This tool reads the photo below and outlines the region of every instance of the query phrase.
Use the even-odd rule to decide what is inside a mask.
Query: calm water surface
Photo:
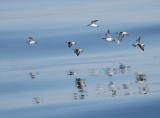
[[[73,1],[60,3],[55,0],[52,1],[48,0],[44,2],[40,0],[38,5],[36,0],[22,3],[21,1],[15,0],[14,4],[6,0],[6,2],[2,2],[0,10],[0,15],[2,18],[0,21],[1,26],[0,31],[0,93],[0,117],[5,118],[17,118],[21,117],[28,118],[79,118],[84,117],[107,118],[133,118],[137,117],[154,118],[158,118],[160,114],[160,59],[159,47],[160,27],[159,21],[160,17],[157,13],[159,13],[159,1],[155,0],[154,1],[146,0],[130,2],[123,0],[120,2],[107,0],[97,1],[92,1],[92,5],[90,0],[83,2]],[[106,42],[101,39],[109,28],[115,37],[117,31],[127,31],[131,34],[124,39],[120,45]],[[67,40],[72,40],[77,42],[76,47],[80,47],[85,51],[77,57],[74,53],[72,49],[70,49],[63,43]],[[145,51],[131,47],[139,35],[143,38],[141,40],[145,45]],[[86,26],[90,20],[95,18],[99,19],[98,24],[101,26],[97,28],[90,28]],[[28,36],[33,36],[39,43],[34,46],[30,46],[25,43]]]

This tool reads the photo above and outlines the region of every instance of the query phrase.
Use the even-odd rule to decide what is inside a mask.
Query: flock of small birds
[[[117,37],[115,38],[113,38],[112,34],[108,28],[108,31],[106,32],[105,37],[101,38],[108,42],[115,42],[119,45],[122,41],[123,39],[129,35],[129,33],[124,31],[125,32],[117,32]],[[134,44],[132,44],[132,46],[140,49],[143,51],[144,51],[144,45],[145,44],[141,43],[141,37],[139,36]],[[37,41],[32,37],[28,37],[27,42],[25,42],[29,45],[33,45],[37,44]],[[86,26],[91,27],[99,27],[99,25],[97,25],[97,22],[100,20],[93,20]],[[70,48],[77,44],[75,41],[72,41],[68,40],[70,41],[65,41],[65,43],[68,47],[69,48]],[[78,57],[80,54],[81,53],[84,51],[80,48],[73,48],[73,51]]]

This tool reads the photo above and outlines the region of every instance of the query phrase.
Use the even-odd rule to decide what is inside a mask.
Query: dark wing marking
[[[119,32],[118,35],[118,41],[121,42],[123,37],[121,32]]]
[[[144,47],[140,44],[138,44],[138,47],[143,51],[144,51]]]
[[[106,33],[106,37],[108,38],[112,38],[112,35],[109,29],[108,30]]]
[[[140,48],[143,52],[144,51],[144,47],[142,46],[140,46]]]
[[[97,22],[99,20],[92,20],[91,23],[92,24]]]

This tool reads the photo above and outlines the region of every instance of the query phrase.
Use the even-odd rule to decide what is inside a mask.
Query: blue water
[[[129,1],[125,0],[120,1],[112,0],[106,0],[98,1],[94,0],[80,1],[71,0],[67,2],[66,1],[48,0],[44,1],[40,0],[26,1],[15,0],[14,3],[7,0],[5,1],[0,1],[0,37],[0,114],[0,118],[18,118],[22,117],[27,118],[33,118],[37,117],[42,118],[78,118],[83,117],[108,118],[139,118],[143,117],[148,118],[158,118],[160,115],[160,72],[160,53],[159,42],[160,32],[160,21],[159,8],[160,2],[156,0]],[[102,38],[109,28],[115,38],[116,32],[123,31],[129,32],[129,36],[124,39],[120,45],[113,43],[105,42]],[[76,47],[82,48],[85,51],[77,57],[72,50],[67,47],[64,42],[68,40],[72,40],[77,42]],[[141,40],[145,45],[145,52],[131,46],[140,34]],[[91,19],[99,19],[98,23],[99,27],[95,28],[91,28],[86,26]],[[145,74],[146,81],[143,83],[136,82],[136,73],[140,73]],[[27,45],[26,40],[28,36],[34,37],[38,43],[37,45]],[[110,84],[113,82],[116,87],[116,93],[112,92]],[[69,75],[70,72],[74,72],[74,75]],[[124,83],[128,88],[124,89]],[[123,64],[124,68],[120,68]]]

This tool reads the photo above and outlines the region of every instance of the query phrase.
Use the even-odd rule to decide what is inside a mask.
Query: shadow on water
[[[30,78],[32,79],[36,79],[39,74],[38,72],[29,72]]]
[[[16,96],[23,97],[23,99],[31,102],[21,104],[21,101],[14,99],[6,98],[15,105],[12,106],[15,107],[19,105],[23,105],[27,104],[30,106],[38,105],[39,106],[54,104],[69,102],[79,101],[89,101],[102,99],[119,98],[123,97],[130,96],[129,99],[139,95],[142,96],[156,94],[160,92],[159,87],[160,83],[156,83],[150,80],[150,76],[147,76],[145,72],[144,73],[133,69],[135,68],[127,64],[119,62],[115,64],[110,64],[107,66],[99,66],[98,64],[90,66],[81,67],[81,64],[71,67],[66,66],[63,68],[52,70],[52,68],[48,70],[44,69],[45,70],[39,70],[33,69],[29,71],[24,71],[26,77],[24,77],[23,73],[18,73],[14,75],[18,79],[15,79],[13,83],[9,82],[6,85],[8,84],[8,86],[3,87],[3,85],[1,90],[8,90],[8,93],[14,93],[14,95],[11,94],[10,96]],[[9,75],[11,77],[14,72]],[[10,80],[6,80],[6,82]]]
[[[69,79],[72,79],[73,86],[77,89],[73,92],[73,99],[76,100],[90,99],[103,98],[109,97],[128,96],[132,96],[140,94],[141,95],[149,94],[149,93],[153,91],[149,91],[149,83],[147,82],[146,75],[142,73],[136,72],[136,74],[132,73],[131,72],[131,66],[120,63],[117,67],[97,68],[91,68],[88,70],[84,70],[88,72],[85,73],[86,78],[83,78],[84,75],[82,74],[80,69],[69,69],[66,74],[69,76]],[[125,79],[118,80],[123,77]],[[96,77],[94,80],[93,77]]]
[[[87,91],[85,79],[77,78],[75,78],[75,87],[77,88],[77,92],[75,92],[73,93],[74,97],[73,95],[74,100],[79,100],[86,99],[88,95],[87,96]]]
[[[34,97],[33,100],[33,104],[43,104],[43,98],[41,97]]]
[[[104,99],[105,98],[119,97],[126,96],[133,96],[151,94],[155,93],[155,92],[157,88],[155,87],[156,88],[153,87],[154,83],[150,83],[147,81],[147,77],[145,73],[139,72],[135,72],[132,70],[130,65],[122,64],[124,63],[119,63],[119,65],[117,66],[102,68],[96,68],[82,69],[78,68],[74,69],[69,69],[64,71],[66,77],[63,77],[63,80],[67,82],[65,83],[68,87],[68,91],[67,91],[63,88],[64,89],[60,88],[66,93],[64,97],[70,96],[68,100],[68,101],[79,100],[91,100],[100,98]],[[33,82],[39,82],[38,81],[37,77],[41,77],[39,76],[44,74],[41,72],[33,71],[29,73],[31,80],[37,80]],[[42,104],[47,103],[44,96],[43,100],[42,97],[33,97],[33,103],[36,104]],[[61,94],[55,94],[56,98],[61,96]],[[61,86],[59,83],[58,87],[63,87],[63,83]],[[62,103],[63,99],[59,101]],[[52,89],[55,89],[54,85]],[[54,99],[52,102],[54,103]],[[50,95],[46,96],[49,97],[49,96]],[[58,72],[61,73],[63,72]]]

